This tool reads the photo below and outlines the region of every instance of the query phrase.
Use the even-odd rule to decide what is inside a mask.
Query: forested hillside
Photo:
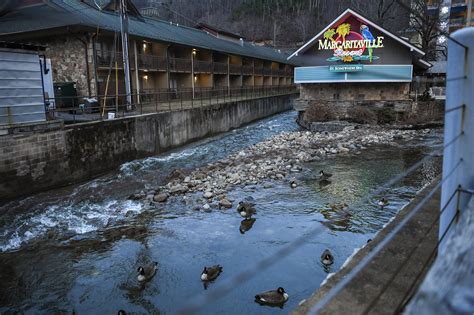
[[[160,18],[181,24],[191,26],[199,22],[207,23],[226,30],[240,34],[247,39],[253,41],[260,41],[264,40],[275,46],[292,48],[314,36],[319,30],[335,18],[344,10],[349,7],[354,9],[365,15],[381,25],[395,32],[402,31],[408,27],[409,13],[394,0],[259,0],[135,0],[137,7],[144,7],[158,4]]]

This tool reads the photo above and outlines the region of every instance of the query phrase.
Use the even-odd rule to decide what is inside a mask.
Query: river
[[[151,207],[141,202],[126,199],[130,194],[159,186],[174,168],[195,168],[220,159],[281,132],[298,130],[293,112],[287,112],[257,122],[230,132],[204,140],[163,155],[125,163],[119,170],[85,183],[54,190],[0,205],[0,313],[45,313],[116,314],[120,308],[132,313],[172,314],[185,305],[188,299],[244,270],[309,230],[321,225],[325,226],[325,231],[244,284],[235,288],[230,294],[206,307],[201,314],[287,313],[316,290],[329,273],[337,271],[356,248],[361,247],[381,229],[423,187],[440,173],[440,158],[426,162],[419,169],[383,194],[391,201],[384,210],[375,205],[377,200],[364,201],[370,191],[404,170],[441,144],[440,131],[434,131],[422,139],[400,143],[397,147],[380,145],[368,148],[359,155],[351,154],[309,163],[304,172],[298,175],[300,185],[294,190],[285,183],[273,181],[269,189],[259,185],[235,188],[226,195],[236,201],[250,195],[255,198],[258,212],[254,223],[247,231],[240,229],[242,218],[233,210],[197,211],[180,196],[163,205]],[[259,306],[252,300],[255,293],[283,286],[291,297],[282,309]],[[151,261],[158,261],[158,273],[146,286],[137,285],[136,270],[139,265]],[[205,288],[199,278],[204,265],[220,264],[225,269],[216,281]],[[335,177],[330,185],[320,186],[314,175],[321,169],[329,170]],[[322,266],[318,258],[326,247],[335,255],[335,263],[328,268]],[[332,210],[329,203],[346,203],[352,207],[346,211]]]

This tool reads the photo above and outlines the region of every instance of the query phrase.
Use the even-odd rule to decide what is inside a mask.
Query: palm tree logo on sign
[[[341,23],[336,29],[330,28],[323,34],[324,40],[319,40],[319,50],[328,49],[334,50],[333,57],[327,59],[327,61],[335,62],[340,61],[347,63],[355,61],[367,61],[371,62],[380,58],[373,55],[373,48],[383,48],[383,35],[375,38],[370,31],[368,26],[363,24],[360,25],[360,34],[351,30],[351,25],[348,23]],[[367,54],[363,54],[367,51]]]

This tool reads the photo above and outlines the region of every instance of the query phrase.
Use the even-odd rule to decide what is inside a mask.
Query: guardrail
[[[226,87],[220,88],[208,88],[202,87],[178,89],[171,89],[143,90],[138,93],[135,90],[132,94],[132,104],[126,104],[126,95],[122,93],[118,94],[101,95],[89,97],[78,96],[74,97],[66,97],[46,98],[44,103],[48,104],[47,111],[48,120],[58,119],[62,119],[67,123],[76,123],[88,121],[102,120],[112,118],[167,111],[173,111],[197,108],[218,104],[236,101],[296,93],[298,89],[293,85],[287,86],[259,86],[230,88]]]

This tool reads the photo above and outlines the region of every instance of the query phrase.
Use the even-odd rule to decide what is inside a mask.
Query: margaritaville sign
[[[334,50],[333,57],[326,59],[329,61],[339,61],[348,62],[364,60],[372,61],[380,58],[373,55],[373,49],[384,48],[383,42],[384,38],[383,36],[374,37],[370,31],[368,25],[360,25],[360,34],[351,30],[351,25],[348,23],[344,23],[339,25],[336,29],[332,28],[328,29],[323,36],[325,38],[318,41],[318,50]],[[367,49],[368,54],[364,56],[364,54]]]

